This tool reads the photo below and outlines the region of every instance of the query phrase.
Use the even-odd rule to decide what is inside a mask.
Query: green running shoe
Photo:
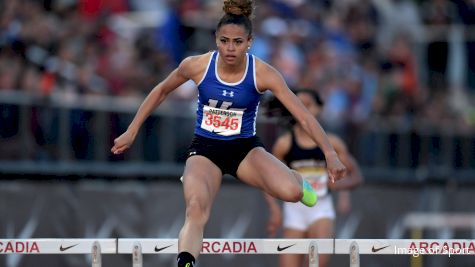
[[[316,205],[317,201],[317,195],[315,191],[311,185],[307,180],[303,179],[303,187],[302,185],[303,191],[303,196],[300,202],[309,207],[312,207]]]

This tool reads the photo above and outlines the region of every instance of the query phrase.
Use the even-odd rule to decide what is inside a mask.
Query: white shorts
[[[312,224],[321,219],[335,219],[335,212],[333,203],[331,195],[327,195],[324,197],[319,197],[317,204],[313,207],[308,207],[303,204],[299,202],[295,203],[289,202],[284,202],[283,207],[283,224],[284,228],[288,228],[296,230],[306,231]]]

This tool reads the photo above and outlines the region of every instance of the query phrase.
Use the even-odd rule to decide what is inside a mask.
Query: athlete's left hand
[[[331,182],[333,183],[345,177],[347,170],[345,166],[343,165],[338,156],[336,153],[334,153],[329,155],[326,155],[327,169],[329,176]]]

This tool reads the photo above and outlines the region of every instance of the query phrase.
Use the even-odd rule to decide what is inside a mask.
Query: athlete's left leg
[[[304,204],[311,206],[316,203],[316,196],[311,188],[305,187],[301,176],[296,172],[287,167],[287,166],[271,154],[261,147],[256,147],[250,151],[240,164],[237,171],[237,175],[240,180],[252,186],[259,188],[273,197],[289,202],[296,202],[301,200],[304,195],[304,190],[307,194],[310,194],[315,197],[314,201],[310,201]]]

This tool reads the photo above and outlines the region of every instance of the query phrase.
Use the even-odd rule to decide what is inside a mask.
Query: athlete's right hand
[[[135,138],[135,135],[133,134],[128,130],[114,140],[114,145],[111,149],[111,151],[112,153],[117,155],[122,153],[129,148],[132,144]]]

